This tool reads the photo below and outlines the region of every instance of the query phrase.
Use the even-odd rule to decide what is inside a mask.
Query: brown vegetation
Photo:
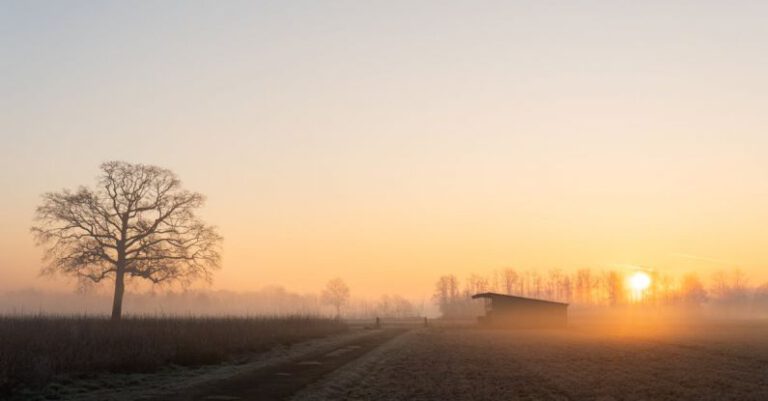
[[[340,321],[307,317],[263,318],[129,318],[122,321],[112,321],[102,318],[30,317],[0,317],[0,396],[25,387],[38,387],[59,375],[86,375],[101,372],[147,372],[169,364],[186,365],[198,365],[222,362],[235,355],[265,350],[278,344],[287,344],[343,331],[347,327]]]

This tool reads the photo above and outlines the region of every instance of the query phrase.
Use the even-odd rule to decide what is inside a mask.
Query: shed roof
[[[520,301],[542,303],[560,305],[564,306],[568,306],[570,304],[566,303],[558,302],[539,299],[523,297],[518,296],[495,293],[489,292],[484,293],[479,293],[472,296],[472,299],[487,298],[492,300],[496,299],[507,300],[515,300]]]

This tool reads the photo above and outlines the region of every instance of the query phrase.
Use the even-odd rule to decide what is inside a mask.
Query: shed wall
[[[567,326],[567,305],[541,302],[529,302],[518,300],[509,300],[493,299],[490,309],[481,321],[489,325],[498,326],[520,328],[561,328]]]

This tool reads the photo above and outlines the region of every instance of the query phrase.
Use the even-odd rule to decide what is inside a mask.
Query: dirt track
[[[266,400],[285,399],[308,384],[315,381],[393,338],[403,333],[404,329],[365,330],[357,328],[345,333],[286,346],[279,346],[267,352],[244,357],[239,360],[219,365],[201,366],[196,368],[170,367],[155,373],[139,374],[106,374],[91,378],[72,381],[65,386],[57,385],[60,396],[52,398],[43,394],[31,394],[13,400],[40,399],[65,399],[71,401],[135,401],[218,400]]]
[[[117,386],[88,393],[74,399],[87,401],[116,400],[172,401],[183,400],[278,400],[309,401],[344,400],[374,401],[407,400],[594,400],[606,401],[631,400],[768,401],[768,321],[747,325],[733,324],[684,327],[676,331],[654,332],[636,328],[628,331],[590,330],[486,330],[475,327],[443,327],[372,330],[354,330],[349,333],[295,345],[241,365],[229,365],[179,376],[144,380],[139,386]]]
[[[403,333],[404,329],[388,329],[376,332],[368,336],[364,336],[348,342],[331,350],[323,349],[308,353],[290,361],[249,371],[224,380],[209,382],[172,396],[152,399],[159,401],[188,400],[261,400],[268,401],[285,399],[309,384],[317,381],[327,374],[373,350],[385,342]]]

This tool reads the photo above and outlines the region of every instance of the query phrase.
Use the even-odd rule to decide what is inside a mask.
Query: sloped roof
[[[539,299],[523,297],[518,296],[495,293],[489,292],[484,293],[479,293],[472,296],[472,299],[487,298],[492,300],[496,299],[511,300],[515,300],[527,302],[531,302],[551,304],[567,306],[570,304],[566,303],[558,302]]]

